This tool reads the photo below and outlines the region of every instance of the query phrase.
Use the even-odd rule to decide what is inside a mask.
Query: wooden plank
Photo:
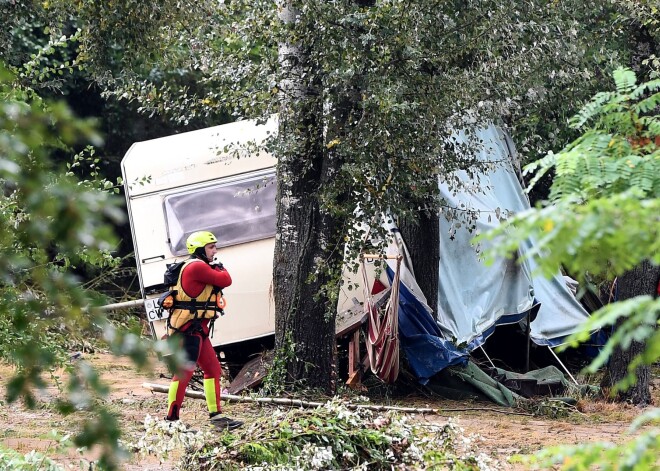
[[[360,334],[360,330],[355,330],[351,339],[349,343],[348,350],[348,360],[349,376],[355,371],[358,366],[359,362],[359,353],[360,345],[359,347]]]
[[[360,329],[354,331],[353,335],[349,343],[348,352],[349,365],[348,366],[348,377],[346,384],[351,388],[357,390],[363,390],[364,388],[361,381],[363,371],[360,364]]]
[[[367,316],[362,305],[354,298],[354,304],[349,309],[338,314],[336,320],[336,337],[339,338],[352,333],[360,327],[367,320]],[[386,303],[390,293],[390,289],[388,287],[387,289],[373,296],[373,302],[375,307],[378,308],[382,307]]]
[[[368,317],[360,303],[355,299],[352,307],[337,315],[336,328],[336,338],[352,335],[349,345],[349,379],[351,387],[361,388],[361,375],[365,365],[360,363],[359,329],[366,321]],[[268,365],[272,362],[273,352],[270,351],[258,356],[246,363],[227,388],[228,394],[237,394],[245,390],[253,388],[261,384],[267,373]],[[373,303],[376,308],[382,308],[389,298],[390,290],[389,288],[373,296]]]
[[[269,351],[264,354],[261,354],[246,363],[227,388],[227,392],[230,394],[237,394],[242,391],[253,388],[261,384],[267,373],[267,366],[272,360],[272,352]]]

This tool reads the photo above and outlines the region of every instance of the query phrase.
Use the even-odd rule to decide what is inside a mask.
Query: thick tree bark
[[[276,206],[278,234],[275,247],[273,279],[276,316],[276,350],[285,363],[288,376],[286,380],[289,385],[318,389],[334,394],[336,384],[335,337],[336,302],[332,292],[327,289],[333,276],[341,266],[343,252],[333,249],[338,246],[337,223],[320,205],[319,195],[333,171],[333,163],[324,152],[320,85],[308,63],[308,54],[295,44],[282,44],[280,48],[280,62],[283,74],[281,86],[280,135],[286,139],[278,158],[278,193]],[[282,21],[291,25],[297,13],[284,4],[280,11]]]
[[[411,256],[416,280],[427,300],[428,305],[433,311],[433,316],[437,320],[439,264],[440,259],[439,248],[439,223],[438,214],[421,211],[418,221],[399,220],[399,228]]]
[[[660,274],[660,267],[653,266],[650,262],[646,261],[618,278],[617,283],[618,300],[623,300],[642,295],[652,295],[656,293],[658,278]],[[609,389],[627,375],[628,366],[633,358],[643,351],[645,344],[638,342],[633,342],[628,349],[624,350],[620,348],[615,349],[611,357],[601,385],[604,389]],[[616,395],[616,400],[620,402],[628,402],[638,405],[648,405],[651,401],[649,385],[650,381],[650,367],[644,366],[636,369],[637,382],[629,389]]]
[[[655,295],[660,274],[660,267],[653,266],[650,262],[646,261],[617,279],[617,292],[619,301],[641,295]],[[610,359],[609,364],[601,385],[605,388],[610,388],[626,376],[629,365],[633,358],[644,350],[646,344],[638,342],[633,342],[628,349],[624,350],[620,348],[615,349]],[[616,401],[627,402],[638,405],[647,405],[652,401],[649,387],[650,379],[650,368],[645,366],[636,369],[637,382],[629,389],[616,395]],[[657,51],[658,45],[645,26],[641,26],[635,30],[634,40],[635,44],[632,60],[634,69],[644,71],[645,67],[641,64],[652,52]]]

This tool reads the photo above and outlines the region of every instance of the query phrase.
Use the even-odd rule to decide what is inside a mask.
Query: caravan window
[[[206,230],[213,232],[219,240],[218,247],[234,245],[256,240],[273,237],[276,229],[275,206],[276,191],[275,176],[270,174],[178,193],[167,196],[164,201],[164,207],[170,246],[173,254],[177,255],[188,253],[184,242],[193,231]]]

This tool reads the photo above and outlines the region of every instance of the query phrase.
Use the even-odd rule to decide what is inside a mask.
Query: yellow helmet
[[[186,242],[187,249],[190,254],[193,254],[196,250],[196,249],[205,247],[208,243],[217,243],[217,239],[213,233],[206,231],[200,231],[192,233],[187,239]]]

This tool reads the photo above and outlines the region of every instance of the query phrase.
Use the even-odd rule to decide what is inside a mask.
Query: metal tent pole
[[[493,362],[488,355],[483,347],[483,346],[480,345],[479,347],[482,351],[486,357],[488,361],[489,361],[493,368],[496,368]]]
[[[548,347],[549,349],[552,354],[562,367],[564,370],[577,386],[579,386],[579,384],[566,367],[561,361],[549,345]]]
[[[530,348],[531,326],[531,314],[528,310],[527,315],[525,332],[526,334],[526,348],[525,367],[525,371],[527,374],[530,370]]]

